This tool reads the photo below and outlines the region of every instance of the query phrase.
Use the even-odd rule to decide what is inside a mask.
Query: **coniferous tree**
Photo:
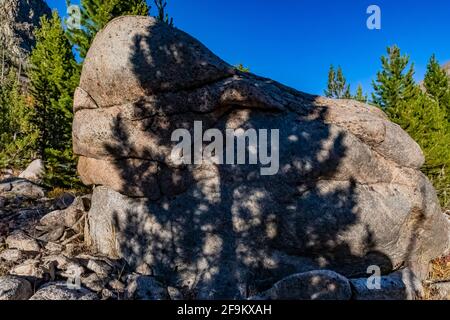
[[[87,53],[96,34],[110,21],[116,17],[124,15],[141,15],[145,16],[149,14],[149,8],[145,0],[81,0],[81,29],[71,29],[67,30],[68,37],[71,43],[76,46],[77,49],[81,58],[85,58]],[[68,5],[70,5],[70,0],[66,0]]]
[[[32,94],[36,111],[35,121],[39,131],[39,144],[38,151],[46,166],[47,176],[47,181],[54,185],[71,185],[75,180],[75,162],[72,152],[72,123],[73,115],[72,111],[73,99],[73,93],[79,81],[78,68],[73,54],[71,45],[62,26],[62,22],[57,13],[53,12],[51,19],[42,16],[40,27],[35,31],[36,45],[30,57],[31,68],[29,74]]]
[[[325,91],[325,96],[330,98],[341,99],[351,99],[350,85],[347,85],[346,80],[343,73],[342,68],[339,66],[336,73],[332,64],[329,70],[328,77],[328,81],[327,88]]]
[[[448,116],[450,116],[450,80],[445,70],[442,69],[434,54],[428,63],[427,70],[424,81],[424,85],[426,92],[442,106],[447,110]]]
[[[250,68],[246,67],[241,63],[239,64],[235,67],[235,68],[240,71],[243,72],[248,73],[250,72]]]
[[[373,82],[374,92],[372,95],[373,102],[387,112],[394,112],[399,103],[406,101],[411,101],[416,98],[420,91],[414,80],[414,64],[411,65],[408,71],[405,71],[409,64],[409,56],[401,55],[400,49],[396,46],[392,46],[387,49],[387,56],[383,56],[381,59],[383,71],[378,72],[376,81]]]
[[[154,1],[158,11],[158,15],[156,17],[158,21],[165,23],[171,26],[173,26],[173,18],[169,17],[169,16],[166,12],[167,2],[164,0],[156,0]]]
[[[36,146],[38,135],[37,129],[33,122],[35,114],[31,97],[23,91],[21,83],[18,82],[17,71],[13,68],[11,68],[8,75],[3,80],[0,89],[0,168],[22,168],[28,164],[36,155]]]
[[[368,100],[367,95],[364,95],[362,86],[359,84],[357,90],[355,97],[354,95],[354,100],[364,103],[367,103]]]
[[[335,94],[336,90],[336,85],[335,81],[336,75],[333,64],[332,66],[331,64],[328,74],[328,79],[327,88],[324,93],[325,93],[325,96],[329,98],[333,98]]]

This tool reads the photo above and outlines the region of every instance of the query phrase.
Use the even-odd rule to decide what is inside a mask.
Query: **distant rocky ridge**
[[[32,49],[35,44],[35,39],[33,33],[35,28],[39,25],[40,17],[51,14],[51,10],[44,0],[2,0],[0,3],[0,49],[5,47],[7,60],[15,64],[20,59],[26,60]]]

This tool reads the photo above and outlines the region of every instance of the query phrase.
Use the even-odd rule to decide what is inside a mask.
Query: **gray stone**
[[[125,291],[125,284],[120,281],[116,279],[112,280],[107,284],[112,288],[110,289],[112,289],[117,292],[121,292]]]
[[[104,107],[134,101],[142,95],[149,95],[153,93],[193,88],[228,76],[234,72],[234,68],[225,63],[193,38],[182,31],[157,22],[154,18],[143,17],[119,17],[110,22],[108,26],[97,35],[85,60],[85,71],[81,77],[80,88],[85,89],[77,91],[76,96],[83,100],[90,96],[97,106]],[[100,68],[104,73],[94,72]],[[130,68],[130,62],[134,64],[134,68]],[[159,62],[166,67],[160,68]],[[139,73],[146,74],[144,79]],[[77,111],[77,101],[75,105]]]
[[[98,275],[104,277],[111,276],[113,271],[113,267],[112,267],[108,264],[107,263],[100,260],[96,260],[92,259],[88,261],[87,266],[88,269],[94,272]]]
[[[63,245],[53,242],[48,242],[45,246],[45,250],[52,254],[58,253],[62,252],[64,248]]]
[[[382,276],[377,283],[375,278],[368,278],[350,279],[353,291],[353,299],[358,300],[414,300],[422,297],[424,292],[421,281],[416,277],[412,271],[408,269],[405,269],[386,276]]]
[[[280,300],[351,300],[352,293],[349,281],[344,277],[332,271],[324,270],[320,271],[313,271],[305,273],[297,274],[285,278],[278,282],[270,289],[260,295],[261,299]]]
[[[67,209],[70,205],[72,205],[76,198],[73,194],[69,193],[64,193],[57,199],[56,200],[54,206],[57,210],[63,210]]]
[[[18,277],[10,276],[4,276],[0,278],[0,300],[27,300],[33,295],[33,291],[30,283],[26,280]]]
[[[24,255],[22,252],[22,251],[15,249],[7,249],[1,252],[0,253],[0,259],[2,259],[9,262],[16,262],[22,259]]]
[[[75,231],[81,231],[83,225],[75,227],[75,225],[79,220],[90,208],[90,201],[89,197],[77,197],[72,203],[69,207],[63,210],[57,210],[50,213],[41,218],[40,223],[41,225],[53,228],[56,226],[62,226],[68,228],[73,228],[78,229]]]
[[[128,284],[126,289],[126,293],[127,299],[132,300],[167,300],[170,298],[167,289],[153,277],[144,276],[136,275],[130,275],[127,280]]]
[[[47,284],[37,291],[29,300],[53,300],[57,301],[66,300],[98,300],[98,296],[94,293],[84,288],[77,289],[73,289],[68,287],[67,283],[63,282],[56,282]]]
[[[40,251],[40,247],[37,241],[29,236],[25,233],[22,231],[17,231],[7,237],[6,242],[6,243],[10,249],[17,249],[23,251],[35,252],[39,252]]]
[[[43,161],[39,159],[37,159],[32,162],[19,176],[19,178],[25,179],[31,181],[35,183],[41,183],[45,173],[45,169]]]
[[[450,246],[450,223],[442,213],[435,190],[420,170],[424,162],[424,156],[416,142],[378,108],[350,100],[335,100],[302,93],[271,80],[233,70],[196,40],[180,31],[145,17],[121,17],[113,21],[98,34],[85,61],[80,86],[75,95],[73,132],[74,152],[79,156],[78,171],[84,184],[99,186],[95,189],[89,214],[89,238],[95,249],[110,257],[125,258],[134,269],[144,262],[169,285],[190,288],[195,298],[242,298],[253,292],[261,292],[289,275],[321,269],[333,270],[347,277],[365,276],[368,266],[378,265],[386,275],[402,265],[410,266],[421,281],[427,276],[429,261],[443,254]],[[170,156],[176,143],[171,141],[172,133],[181,127],[193,133],[195,121],[202,121],[203,131],[214,128],[223,133],[228,129],[279,129],[279,171],[274,175],[261,175],[264,165],[177,164]]]
[[[13,275],[25,277],[30,277],[40,279],[44,279],[47,270],[44,269],[41,264],[39,260],[31,259],[29,259],[14,267],[10,272],[11,275]]]
[[[39,186],[35,184],[30,181],[23,179],[18,179],[14,178],[1,182],[0,183],[0,195],[8,198],[20,196],[34,200],[40,199],[45,197],[45,193],[43,189]]]
[[[93,273],[86,277],[81,277],[81,283],[87,288],[95,292],[102,292],[106,285],[107,280],[98,276],[97,274]]]
[[[169,286],[167,289],[171,300],[176,300],[174,301],[180,300],[184,300],[184,297],[180,290],[177,288]]]

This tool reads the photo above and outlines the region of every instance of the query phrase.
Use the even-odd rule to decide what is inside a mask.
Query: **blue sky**
[[[380,56],[384,54],[388,45],[397,44],[406,53],[410,55],[416,66],[416,79],[422,79],[430,56],[434,52],[442,63],[450,61],[450,1],[444,0],[413,1],[409,0],[268,0],[169,0],[168,11],[174,19],[176,26],[197,38],[223,59],[231,64],[244,63],[254,73],[274,79],[302,91],[322,95],[326,82],[329,64],[341,65],[354,91],[360,82],[366,91],[371,91],[371,83],[380,67]],[[370,4],[376,4],[381,8],[382,30],[369,30],[366,26],[367,17],[366,10]],[[58,9],[63,16],[66,10],[64,0],[46,0],[50,7]]]

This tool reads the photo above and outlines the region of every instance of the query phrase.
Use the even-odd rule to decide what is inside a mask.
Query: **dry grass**
[[[442,282],[446,282],[450,281],[450,256],[447,256],[434,260],[431,265],[431,269],[429,278],[425,286],[425,293],[424,300],[436,300],[438,295],[438,294],[432,286],[435,283]]]

